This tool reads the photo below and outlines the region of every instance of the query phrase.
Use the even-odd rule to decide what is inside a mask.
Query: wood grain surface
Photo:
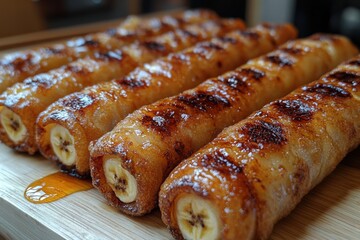
[[[0,143],[0,235],[10,239],[171,239],[171,235],[167,231],[160,218],[160,214],[158,210],[147,216],[139,218],[127,216],[106,205],[102,196],[94,189],[74,194],[55,202],[46,204],[32,204],[23,197],[23,193],[28,184],[44,176],[57,171],[56,165],[40,156],[31,157],[24,154],[19,154]],[[360,239],[360,168],[357,164],[360,154],[360,149],[357,149],[322,183],[306,196],[293,212],[276,226],[270,239]]]

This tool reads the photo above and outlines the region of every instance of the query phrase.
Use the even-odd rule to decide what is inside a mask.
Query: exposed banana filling
[[[76,150],[74,144],[74,138],[66,128],[60,125],[56,124],[51,128],[50,133],[50,140],[51,144],[54,154],[58,157],[59,161],[65,165],[70,166],[74,165],[76,160]]]
[[[177,223],[184,238],[187,239],[201,240],[204,239],[209,240],[216,239],[220,239],[220,227],[218,210],[208,201],[198,196],[189,194],[184,196],[180,197],[176,203],[176,217]]]
[[[107,182],[115,193],[119,200],[125,203],[129,203],[135,201],[138,192],[136,179],[130,172],[123,168],[121,164],[121,160],[117,158],[110,158],[105,160],[103,166],[105,175]]]
[[[21,119],[19,115],[9,109],[5,107],[1,110],[0,116],[1,115],[0,119],[2,124],[3,128],[10,139],[12,141],[17,144],[24,140],[27,134],[27,130]]]

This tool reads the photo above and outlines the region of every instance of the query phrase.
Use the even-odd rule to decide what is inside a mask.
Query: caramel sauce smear
[[[71,176],[61,172],[56,172],[35,181],[29,185],[26,189],[24,193],[24,197],[29,201],[36,204],[47,203],[55,201],[67,196],[71,194],[76,192],[88,190],[93,188],[91,181],[86,180],[82,180]]]

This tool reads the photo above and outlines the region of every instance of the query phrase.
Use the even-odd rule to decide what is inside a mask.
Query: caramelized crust
[[[269,51],[279,44],[296,36],[296,30],[290,25],[271,26],[262,25],[253,29],[244,31],[235,31],[223,37],[216,38],[208,42],[203,42],[191,48],[158,60],[137,69],[127,76],[108,83],[101,84],[88,88],[81,92],[70,95],[55,103],[40,115],[38,122],[38,140],[39,148],[43,155],[51,159],[57,159],[50,146],[49,137],[49,129],[54,122],[66,127],[75,138],[77,157],[75,166],[67,166],[71,171],[75,169],[79,174],[85,174],[89,172],[89,151],[81,146],[87,146],[93,140],[97,139],[110,130],[129,113],[144,105],[155,101],[161,98],[176,94],[184,90],[195,86],[207,78],[216,76],[243,63],[248,59]],[[74,102],[78,105],[86,105],[81,108],[64,106],[65,102]],[[80,131],[85,135],[79,135]]]
[[[270,234],[275,223],[290,212],[302,198],[306,194],[334,169],[347,153],[360,144],[360,108],[359,99],[360,69],[358,63],[360,55],[334,69],[319,80],[297,90],[282,99],[272,102],[246,119],[226,129],[211,142],[200,150],[196,154],[179,164],[170,175],[162,186],[160,194],[160,206],[163,221],[170,229],[175,238],[182,239],[174,214],[176,201],[185,193],[198,195],[213,202],[221,213],[222,232],[221,239],[266,239]],[[325,38],[318,34],[318,40],[330,39],[332,42],[333,38]]]
[[[163,179],[162,175],[157,175],[158,170],[161,172],[166,171],[166,164],[158,169],[153,168],[149,165],[152,169],[145,168],[148,170],[146,174],[138,174],[144,177],[138,185],[139,189],[139,196],[134,203],[125,204],[118,200],[106,182],[104,176],[102,164],[104,159],[107,155],[112,155],[121,156],[121,142],[125,142],[126,133],[117,130],[124,126],[130,126],[125,130],[132,136],[133,132],[139,129],[137,141],[135,145],[140,147],[139,152],[148,151],[149,157],[156,152],[164,152],[165,158],[169,159],[173,158],[172,153],[162,148],[157,148],[157,142],[162,140],[155,135],[155,139],[145,142],[142,141],[143,128],[141,124],[149,124],[154,128],[157,122],[160,126],[156,127],[162,134],[166,135],[166,127],[175,124],[172,120],[176,121],[182,118],[186,119],[187,116],[181,114],[182,105],[177,109],[175,105],[173,112],[171,107],[164,109],[163,116],[149,116],[148,118],[140,119],[131,127],[126,120],[118,124],[113,131],[107,134],[98,141],[89,147],[91,151],[91,170],[94,184],[105,196],[108,200],[110,204],[129,214],[136,215],[142,215],[152,210],[156,202],[156,193]],[[175,68],[172,74],[168,74],[180,84],[183,84],[184,73],[198,75],[221,66],[230,66],[234,67],[234,58],[239,66],[246,59],[260,54],[274,48],[274,43],[279,44],[287,39],[294,37],[294,30],[288,25],[271,26],[267,25],[262,25],[250,30],[232,33],[220,39],[216,39],[210,43],[203,43],[188,51],[168,57],[172,61],[176,60],[175,65],[185,67],[182,69]],[[147,104],[143,99],[151,97],[154,101],[156,97],[164,97],[163,93],[170,95],[176,92],[170,92],[172,88],[164,82],[160,84],[150,82],[145,79],[129,82],[123,80],[119,82],[124,85],[126,91],[121,90],[125,97],[120,98],[125,100],[120,102],[122,108],[136,109],[124,101],[133,96],[130,103],[134,105],[138,103]],[[185,155],[189,154],[188,150],[181,141],[175,143],[174,147],[180,155]],[[126,150],[126,159],[143,157],[135,152]],[[191,64],[181,63],[180,59],[191,61]],[[200,80],[193,83],[189,81],[188,86],[199,84]],[[167,92],[155,86],[167,87]],[[149,185],[143,185],[142,180],[149,181]],[[214,104],[222,101],[217,99],[213,99]],[[157,174],[156,178],[153,178],[151,173]],[[133,168],[129,162],[130,169],[137,169],[137,167]],[[163,155],[159,161],[163,163]],[[165,123],[162,117],[167,118]],[[123,147],[128,150],[128,145]],[[171,81],[172,87],[175,81]],[[209,60],[204,62],[204,58]],[[156,122],[151,122],[153,118]],[[131,172],[137,176],[137,173]]]
[[[161,184],[173,168],[182,160],[186,158],[210,141],[224,128],[244,118],[270,101],[285,95],[298,86],[314,80],[341,62],[356,54],[357,50],[346,38],[339,36],[333,36],[330,40],[326,38],[314,39],[314,36],[307,39],[291,41],[283,45],[277,50],[251,61],[235,70],[215,78],[209,79],[195,88],[174,96],[143,107],[128,116],[111,131],[98,140],[91,151],[91,168],[94,185],[107,197],[111,204],[130,214],[144,214],[155,207],[158,192]],[[101,162],[108,156],[117,156],[122,160],[123,166],[135,176],[138,186],[138,193],[136,201],[129,204],[125,204],[118,200],[103,178]],[[248,126],[248,136],[256,142],[280,144],[286,140],[278,125],[264,122]]]
[[[35,125],[36,119],[40,113],[46,109],[52,102],[71,93],[82,90],[85,87],[110,80],[114,78],[124,76],[137,66],[161,56],[164,56],[171,52],[183,49],[205,39],[224,34],[232,30],[245,28],[241,20],[232,19],[216,20],[198,24],[188,25],[183,29],[179,29],[144,41],[140,41],[124,47],[122,50],[98,52],[94,56],[78,60],[62,67],[27,79],[24,82],[16,84],[3,93],[0,97],[0,107],[6,107],[20,116],[24,123],[28,131],[25,141],[16,144],[10,140],[2,129],[0,134],[1,140],[6,144],[14,148],[19,151],[25,151],[32,154],[37,150],[35,142]]]
[[[26,78],[36,74],[45,72],[71,62],[77,59],[92,55],[98,51],[113,50],[117,49],[136,40],[144,40],[150,37],[170,31],[190,23],[197,23],[212,19],[218,19],[217,15],[213,12],[208,10],[188,10],[173,16],[166,16],[158,18],[153,18],[142,20],[136,17],[130,17],[117,27],[104,32],[92,34],[65,42],[65,43],[21,52],[17,52],[9,54],[0,59],[0,93],[4,92],[7,88],[16,83],[22,81]]]

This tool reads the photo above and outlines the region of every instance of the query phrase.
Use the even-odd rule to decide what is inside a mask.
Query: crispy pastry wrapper
[[[215,78],[209,79],[195,88],[173,97],[167,98],[141,108],[121,121],[112,131],[106,134],[90,147],[91,151],[91,172],[94,184],[107,199],[110,204],[129,214],[138,215],[144,214],[152,210],[156,205],[157,197],[160,186],[171,170],[182,160],[189,156],[210,141],[224,128],[244,118],[267,103],[287,94],[297,87],[301,85],[315,80],[341,62],[355,55],[359,51],[344,37],[333,35],[314,35],[306,39],[291,41],[283,45],[278,49],[268,54],[252,60],[235,70]],[[121,159],[122,167],[129,171],[137,181],[138,193],[135,201],[130,203],[124,203],[119,200],[109,186],[104,176],[103,163],[110,157],[116,157]]]
[[[22,120],[27,130],[27,135],[22,141],[16,142],[12,141],[6,133],[2,125],[0,129],[0,139],[9,146],[14,148],[19,151],[23,151],[33,154],[38,150],[35,141],[35,125],[38,115],[48,107],[52,103],[58,99],[71,93],[79,91],[88,86],[103,82],[109,81],[114,78],[123,77],[136,67],[147,62],[166,55],[172,52],[181,50],[203,40],[216,36],[222,35],[234,29],[242,29],[244,25],[243,21],[236,19],[225,19],[221,20],[207,21],[203,23],[186,25],[183,29],[179,29],[147,40],[134,43],[119,50],[102,52],[98,53],[93,57],[84,58],[44,74],[40,74],[25,80],[24,82],[16,84],[3,93],[0,97],[0,108],[6,108],[16,113]]]
[[[307,193],[327,176],[345,156],[350,151],[358,146],[360,142],[360,106],[359,102],[360,90],[360,55],[324,75],[319,80],[298,89],[282,99],[272,102],[246,119],[226,129],[212,141],[191,157],[183,161],[175,168],[162,186],[160,194],[160,206],[163,221],[169,227],[175,239],[182,239],[182,235],[176,220],[175,205],[186,194],[196,195],[211,201],[220,212],[221,232],[220,239],[265,239],[269,237],[275,223],[280,219],[289,214]]]
[[[0,59],[0,93],[4,92],[7,88],[16,83],[24,80],[25,78],[54,69],[71,62],[77,59],[92,55],[99,51],[119,49],[119,48],[136,40],[145,40],[150,37],[170,31],[190,23],[197,23],[212,19],[219,19],[215,12],[207,10],[189,10],[174,15],[174,16],[167,15],[162,17],[156,17],[148,19],[143,19],[133,16],[127,18],[117,27],[104,32],[100,32],[69,40],[67,42],[35,49],[11,53],[6,55]]]
[[[83,175],[89,173],[89,153],[84,146],[88,146],[91,141],[97,139],[110,130],[129,113],[144,105],[155,101],[161,98],[170,96],[197,85],[208,78],[213,77],[232,69],[251,58],[272,50],[278,45],[296,36],[296,30],[290,25],[273,26],[265,24],[246,31],[236,31],[219,38],[215,38],[210,41],[201,43],[183,51],[155,61],[135,70],[124,79],[120,79],[90,87],[78,93],[71,94],[53,104],[45,111],[41,115],[38,120],[37,139],[41,153],[47,158],[58,160],[51,146],[49,134],[55,124],[63,126],[74,136],[77,155],[75,164],[62,167],[68,170]]]
[[[134,119],[140,114],[141,110],[136,112],[121,122],[110,132],[106,134],[98,141],[89,147],[91,151],[91,172],[94,184],[105,196],[110,204],[117,207],[128,214],[137,215],[142,215],[152,210],[156,203],[157,198],[156,196],[161,183],[171,167],[170,163],[177,153],[181,154],[189,153],[188,149],[181,142],[175,146],[175,151],[173,145],[167,150],[161,146],[163,143],[160,135],[154,133],[150,127],[146,130],[146,119]],[[291,25],[271,25],[265,24],[243,32],[237,32],[222,39],[217,39],[214,43],[216,47],[211,49],[210,53],[218,51],[220,56],[219,61],[224,65],[231,64],[233,59],[238,59],[237,62],[240,65],[245,62],[246,58],[251,58],[275,48],[275,46],[295,37],[297,33]],[[116,197],[104,178],[103,165],[104,159],[110,155],[124,159],[124,166],[134,174],[138,183],[139,193],[135,202],[124,204]],[[178,115],[178,111],[185,108],[177,108],[175,104],[173,109],[171,106],[163,110],[168,112],[168,118],[178,119],[178,117],[186,119],[187,115]],[[164,116],[152,116],[148,119],[153,119],[165,128],[169,124],[162,121]],[[143,162],[145,171],[141,173],[138,171]],[[200,68],[206,63],[198,62],[195,66]],[[171,131],[164,130],[164,134],[172,135]],[[142,109],[151,108],[152,104]],[[132,134],[137,131],[138,137]],[[139,149],[133,152],[135,146]],[[152,157],[161,155],[158,159]],[[129,159],[129,164],[127,164],[125,159]],[[241,50],[232,49],[234,46]],[[200,51],[195,48],[196,52],[204,52]],[[225,60],[231,60],[228,64]],[[146,138],[146,142],[141,141]],[[149,163],[144,159],[149,159]],[[142,154],[147,151],[146,155]],[[222,55],[226,53],[226,57]]]

